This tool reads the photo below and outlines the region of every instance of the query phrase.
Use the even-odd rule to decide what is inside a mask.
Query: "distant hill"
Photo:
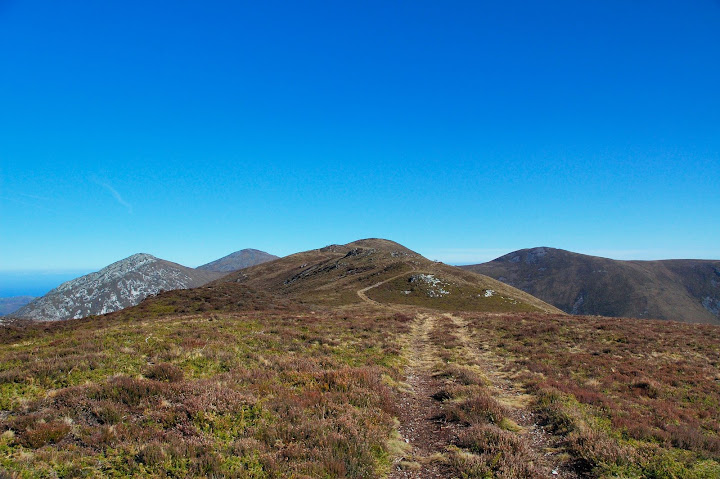
[[[720,261],[704,260],[622,261],[580,254],[554,248],[541,247],[516,251],[486,263],[461,267],[466,270],[490,276],[529,293],[569,313],[622,317],[667,319],[681,321],[720,324]]]
[[[230,272],[235,271],[267,262],[278,258],[279,257],[256,249],[245,249],[237,251],[219,259],[198,267],[197,270],[220,272]]]
[[[15,296],[13,297],[8,297],[0,298],[0,316],[8,315],[16,311],[30,302],[35,298],[32,296]]]
[[[289,299],[305,303],[332,306],[357,304],[363,301],[412,305],[437,309],[487,311],[544,311],[559,312],[557,309],[521,291],[488,277],[468,272],[455,267],[431,261],[397,243],[381,239],[365,239],[342,245],[333,245],[292,255],[229,274],[208,286],[230,283],[240,283],[258,291],[265,291]]]
[[[41,321],[55,321],[108,313],[138,304],[148,296],[164,291],[186,288],[198,287],[220,277],[220,273],[209,271],[200,271],[160,259],[148,254],[136,254],[106,267],[101,270],[64,283],[43,296],[34,300],[13,314],[13,318],[29,319]]]

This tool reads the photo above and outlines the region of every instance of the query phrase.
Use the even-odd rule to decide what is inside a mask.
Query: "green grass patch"
[[[382,303],[400,304],[424,307],[445,311],[519,312],[533,312],[540,311],[536,307],[515,299],[498,294],[486,295],[488,290],[472,285],[451,280],[443,281],[441,277],[436,277],[442,281],[435,285],[426,281],[414,279],[419,277],[421,273],[413,273],[382,284],[367,291],[366,295],[372,300]]]

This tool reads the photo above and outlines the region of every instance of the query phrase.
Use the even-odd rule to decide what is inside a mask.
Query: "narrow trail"
[[[473,331],[463,318],[451,314],[420,312],[408,307],[380,303],[371,299],[366,295],[367,291],[412,272],[408,271],[357,291],[358,296],[365,302],[374,306],[415,314],[405,348],[408,363],[405,373],[407,393],[399,397],[398,432],[407,445],[407,450],[403,457],[397,459],[388,478],[393,479],[416,478],[420,479],[457,477],[448,462],[447,447],[452,445],[464,426],[442,420],[443,403],[432,397],[446,385],[446,380],[437,376],[437,368],[443,361],[437,346],[433,342],[432,333],[440,320],[450,319],[455,328],[455,335],[460,344],[458,353],[459,363],[479,367],[494,398],[509,410],[511,419],[522,429],[520,433],[526,436],[535,456],[534,461],[542,473],[541,477],[574,479],[578,476],[573,471],[563,470],[554,464],[552,452],[558,440],[538,425],[539,420],[530,407],[532,398],[503,371],[504,361],[482,346],[482,340],[477,331]]]
[[[386,283],[411,273],[415,272],[415,270],[410,270],[397,275],[372,285],[359,290],[355,293],[365,302],[377,307],[381,307],[396,310],[401,308],[397,307],[381,303],[371,299],[365,293],[371,289],[381,286]]]
[[[400,399],[398,432],[411,448],[407,454],[399,460],[389,478],[393,479],[402,478],[448,478],[451,473],[444,456],[447,446],[451,444],[457,433],[457,426],[438,419],[443,406],[431,396],[442,388],[442,381],[433,376],[433,370],[439,358],[429,336],[435,324],[435,319],[432,315],[418,314],[413,324],[408,346],[408,358],[409,362],[406,372],[406,381],[410,391]]]
[[[434,376],[434,367],[440,359],[429,335],[435,326],[435,317],[430,314],[416,314],[407,340],[406,351],[408,365],[405,372],[405,380],[408,392],[399,398],[398,417],[398,432],[408,448],[404,457],[398,458],[388,479],[414,478],[425,479],[447,478],[451,476],[444,454],[456,435],[457,426],[437,419],[442,411],[442,404],[431,397],[442,387],[442,381]],[[365,293],[369,290],[413,272],[413,269],[357,291],[358,296],[365,302],[374,306],[400,311],[416,313],[411,308],[380,303],[369,298]]]
[[[462,344],[467,358],[479,366],[488,381],[493,397],[500,403],[507,408],[513,421],[520,426],[537,458],[537,464],[545,477],[574,479],[578,477],[575,472],[559,466],[553,459],[553,452],[558,444],[558,439],[543,429],[537,416],[531,409],[532,396],[524,392],[523,388],[512,380],[502,369],[504,364],[500,358],[484,348],[476,332],[471,331],[464,319],[450,314],[445,314],[460,331],[458,338]]]

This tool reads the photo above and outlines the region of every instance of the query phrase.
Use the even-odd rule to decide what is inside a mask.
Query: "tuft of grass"
[[[464,477],[493,478],[491,477],[525,478],[529,479],[543,476],[543,472],[536,467],[534,454],[526,440],[522,437],[489,424],[474,425],[458,434],[457,445],[460,449],[451,450],[451,463],[458,472]]]

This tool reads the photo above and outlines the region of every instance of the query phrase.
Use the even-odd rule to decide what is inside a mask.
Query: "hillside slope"
[[[557,309],[525,293],[486,276],[479,275],[440,263],[433,262],[397,243],[382,239],[365,239],[342,245],[334,245],[295,254],[230,274],[218,280],[217,284],[232,282],[244,284],[254,289],[268,292],[305,303],[332,306],[356,304],[363,300],[358,291],[365,290],[363,294],[371,300],[391,304],[402,304],[449,310],[500,311],[534,311],[559,312]]]
[[[242,249],[221,258],[198,267],[196,269],[205,271],[224,272],[230,272],[235,271],[276,259],[279,257],[256,249]]]
[[[604,316],[667,319],[689,322],[720,324],[720,261],[704,260],[622,261],[584,255],[554,248],[540,247],[513,252],[487,263],[461,267],[466,270],[490,276],[529,293],[571,314],[587,314]]]
[[[47,321],[63,320],[107,313],[138,304],[147,297],[163,291],[197,287],[218,278],[221,274],[216,272],[200,271],[160,259],[148,254],[137,254],[114,263],[98,271],[64,283],[43,296],[34,300],[13,314],[13,318]]]

